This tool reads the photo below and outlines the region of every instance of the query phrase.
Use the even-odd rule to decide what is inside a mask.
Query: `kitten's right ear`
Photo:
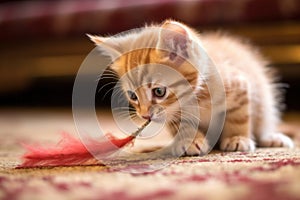
[[[90,39],[92,41],[105,52],[109,56],[113,59],[114,59],[120,56],[121,55],[121,51],[119,46],[113,38],[97,36],[92,35],[88,34],[86,34]]]
[[[187,58],[189,57],[188,53],[188,49],[190,45],[190,40],[188,31],[186,27],[182,24],[178,22],[170,20],[166,20],[160,27],[159,40],[157,45],[158,49],[166,50],[170,53],[168,53],[168,58],[172,61],[177,62],[183,59],[180,58]]]

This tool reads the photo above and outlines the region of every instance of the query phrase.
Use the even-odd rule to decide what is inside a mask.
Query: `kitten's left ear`
[[[158,45],[157,43],[157,48],[163,50],[167,50],[168,52],[168,56],[171,61],[177,61],[178,59],[187,58],[189,57],[188,53],[188,49],[190,41],[189,34],[186,26],[180,23],[175,21],[167,20],[162,25],[160,29],[159,38]]]
[[[98,36],[90,35],[91,34],[86,34],[90,39],[92,41],[104,51],[113,59],[119,57],[121,54],[121,50],[119,49],[120,47],[117,43],[114,38],[110,38]]]

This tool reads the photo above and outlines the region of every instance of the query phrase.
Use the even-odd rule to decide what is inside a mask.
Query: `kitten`
[[[176,136],[182,122],[181,136],[177,138],[173,144],[170,152],[174,155],[201,155],[209,151],[211,145],[205,135],[212,117],[213,121],[212,108],[212,96],[218,94],[219,90],[215,82],[216,81],[213,63],[222,79],[225,93],[226,106],[218,109],[218,102],[214,103],[217,109],[216,113],[226,113],[224,125],[218,144],[220,149],[224,151],[253,151],[256,146],[265,147],[294,147],[291,139],[281,133],[276,132],[276,127],[280,121],[279,102],[280,97],[272,76],[265,66],[267,62],[257,53],[256,49],[235,38],[219,33],[198,34],[195,30],[181,23],[171,20],[167,20],[160,25],[147,26],[137,32],[130,32],[119,36],[107,37],[89,36],[96,45],[114,60],[111,67],[120,77],[127,74],[130,78],[122,80],[121,84],[131,105],[135,108],[137,116],[146,120],[159,121],[165,119],[172,136]],[[174,84],[165,81],[172,79],[167,73],[159,78],[154,76],[158,68],[152,67],[151,62],[167,66],[182,75],[190,85],[190,89],[183,89],[181,81],[174,80]],[[180,108],[180,105],[188,105],[191,94],[196,96],[199,106],[199,116],[193,116]],[[190,118],[200,118],[199,124],[195,127],[192,120],[180,120]],[[197,65],[199,71],[191,65],[191,62]],[[202,48],[204,48],[211,61],[207,57]],[[143,48],[148,44],[152,48]],[[196,136],[190,133],[196,131]],[[139,69],[140,65],[146,65]],[[133,84],[139,81],[139,85]],[[208,89],[210,84],[212,90]]]

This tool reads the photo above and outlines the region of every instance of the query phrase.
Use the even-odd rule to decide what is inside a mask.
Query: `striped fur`
[[[126,76],[122,83],[124,92],[130,91],[129,101],[135,109],[138,117],[143,118],[151,118],[151,120],[159,122],[165,119],[172,134],[176,136],[178,131],[179,123],[183,123],[183,134],[175,140],[171,153],[175,155],[200,155],[209,151],[209,144],[205,137],[205,132],[209,125],[212,113],[211,106],[211,97],[207,84],[213,84],[212,80],[214,75],[211,70],[213,65],[207,55],[212,59],[223,80],[226,96],[226,118],[222,134],[219,141],[220,149],[226,151],[249,151],[254,150],[256,145],[261,146],[293,147],[293,142],[286,136],[277,132],[276,127],[280,120],[279,104],[276,86],[273,82],[273,78],[265,67],[267,63],[257,52],[254,48],[235,38],[219,33],[199,34],[187,26],[178,22],[168,20],[160,25],[149,26],[140,30],[121,35],[108,38],[89,36],[107,54],[113,58],[112,68],[121,77]],[[194,94],[197,98],[199,106],[199,113],[193,116],[186,111],[183,105],[187,105]],[[184,80],[176,78],[170,74],[156,75],[160,68],[154,64],[167,66],[182,76]],[[181,117],[187,121],[193,123],[193,118],[201,120],[198,127],[182,122]],[[162,97],[154,96],[154,91],[161,91],[165,88],[167,93]],[[196,136],[191,136],[190,132],[196,132]],[[199,70],[195,68],[196,64]]]

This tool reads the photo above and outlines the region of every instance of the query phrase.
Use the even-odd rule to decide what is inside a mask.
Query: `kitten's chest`
[[[241,102],[242,100],[246,101],[251,100],[242,89],[241,91],[240,88],[236,88],[235,85],[241,85],[240,81],[236,84],[230,85],[226,84],[224,85],[225,93],[225,108],[220,102],[213,106],[211,102],[212,102],[212,98],[207,88],[208,87],[202,87],[203,89],[199,92],[198,97],[198,101],[200,113],[200,127],[203,129],[207,129],[213,117],[217,115],[218,113],[222,112],[226,112],[229,110],[235,109],[240,107],[241,106]]]

